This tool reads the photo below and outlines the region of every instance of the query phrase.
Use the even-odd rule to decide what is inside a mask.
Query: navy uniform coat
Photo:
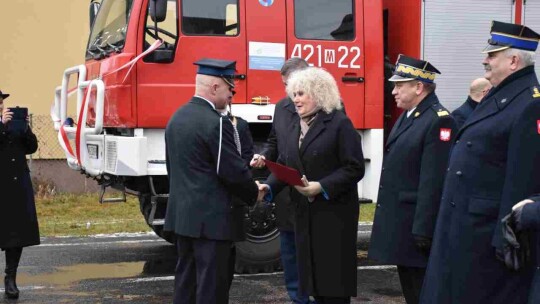
[[[355,296],[357,287],[356,245],[359,209],[357,184],[364,175],[364,161],[360,136],[344,113],[340,111],[334,111],[329,114],[322,111],[316,116],[299,149],[300,119],[297,114],[288,130],[290,135],[282,153],[281,162],[304,173],[309,181],[319,181],[328,196],[328,200],[321,194],[316,196],[314,201],[310,203],[307,198],[292,188],[291,200],[297,203],[295,231],[298,261],[299,289],[302,294],[338,297]],[[267,180],[273,191],[279,191],[284,185],[272,175]]]
[[[391,132],[385,146],[382,171],[376,210],[369,249],[368,257],[386,264],[414,267],[425,267],[427,263],[427,256],[416,245],[413,235],[417,235],[432,238],[436,221],[451,142],[456,133],[455,122],[448,112],[439,102],[435,93],[431,93],[420,102],[415,110],[406,119],[406,112],[402,113]]]
[[[467,119],[472,113],[478,104],[476,101],[475,101],[469,96],[465,102],[459,107],[452,112],[452,115],[457,125],[457,129],[461,128]]]
[[[170,194],[167,207],[164,230],[173,232],[179,235],[195,238],[204,238],[214,240],[233,240],[232,217],[233,205],[232,195],[236,196],[249,204],[254,203],[257,197],[258,189],[252,178],[249,168],[239,154],[234,141],[234,132],[232,124],[228,117],[223,117],[204,99],[194,97],[185,105],[176,111],[167,125],[165,134],[166,148],[166,161],[170,185]]]
[[[511,211],[511,207],[531,194],[540,192],[540,180],[537,172],[540,167],[540,95],[537,77],[532,66],[515,72],[490,91],[459,131],[453,146],[431,253],[420,301],[425,304],[439,303],[472,304],[482,303],[499,304],[526,303],[532,276],[531,269],[515,272],[507,269],[503,263],[496,259],[495,248],[502,245],[502,229],[499,221]]]
[[[279,157],[279,152],[284,151],[289,135],[289,126],[298,116],[294,105],[292,101],[289,97],[285,97],[277,103],[275,107],[273,124],[264,149],[260,154],[264,155],[266,159],[276,162]],[[295,205],[290,198],[290,193],[291,189],[286,187],[281,191],[285,192],[278,197],[279,201],[276,205],[277,225],[280,230],[289,231],[294,231],[294,217]]]
[[[37,149],[38,145],[36,137],[29,127],[24,134],[18,135],[9,131],[7,126],[0,122],[0,192],[10,199],[3,198],[1,202],[2,206],[2,210],[0,213],[0,248],[26,247],[40,244],[40,238],[34,198],[34,194],[26,158],[26,155],[34,153]]]
[[[247,204],[240,199],[233,196],[232,211],[232,231],[231,235],[233,241],[243,241],[246,237],[245,216]],[[249,125],[247,121],[239,117],[235,117],[236,121],[236,127],[238,131],[241,145],[241,157],[248,166],[254,155],[253,150],[253,141],[249,127]]]
[[[534,231],[534,236],[533,240],[536,247],[536,253],[535,262],[533,265],[535,274],[531,288],[528,303],[533,304],[540,303],[540,195],[536,195],[530,199],[534,200],[534,203],[528,204],[523,207],[522,212],[520,229],[525,230],[529,230]]]

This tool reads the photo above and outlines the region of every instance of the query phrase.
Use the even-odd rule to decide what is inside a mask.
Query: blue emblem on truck
[[[259,0],[259,3],[263,6],[267,7],[271,6],[274,2],[274,0]]]

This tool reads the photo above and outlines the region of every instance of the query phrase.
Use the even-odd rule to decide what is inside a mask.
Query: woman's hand
[[[2,122],[3,124],[7,124],[12,118],[13,112],[10,111],[9,108],[4,108],[2,115]]]
[[[270,189],[269,185],[265,184],[260,184],[257,180],[256,183],[258,187],[259,192],[258,193],[257,202],[261,202]]]
[[[306,186],[295,186],[295,189],[303,195],[307,197],[314,197],[322,192],[322,187],[320,183],[311,181],[312,182],[308,182]]]

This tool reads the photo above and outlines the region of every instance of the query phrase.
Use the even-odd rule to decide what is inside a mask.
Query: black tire
[[[281,264],[281,260],[279,231],[277,227],[275,209],[275,202],[268,202],[259,204],[247,210],[245,219],[246,235],[246,240],[241,242],[236,242],[236,260],[235,269],[237,273],[249,273],[272,272],[282,269]],[[258,180],[265,180],[268,174],[267,170],[253,169],[254,178]]]
[[[174,234],[167,232],[163,232],[163,225],[153,225],[149,224],[149,219],[152,206],[151,207],[150,195],[139,195],[140,208],[141,212],[145,220],[148,225],[157,235],[173,245],[175,243]],[[157,209],[155,214],[155,218],[162,218],[165,216],[166,208],[166,202],[158,201]],[[162,200],[165,198],[158,198],[158,200]]]

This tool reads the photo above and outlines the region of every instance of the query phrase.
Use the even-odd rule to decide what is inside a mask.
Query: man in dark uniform
[[[436,220],[451,141],[456,132],[455,122],[446,109],[440,104],[436,94],[434,80],[439,71],[428,62],[400,55],[390,81],[394,82],[395,86],[392,92],[398,107],[404,110],[394,126],[388,138],[385,148],[379,191],[368,257],[386,264],[396,264],[404,295],[408,304],[418,303]]]
[[[309,297],[305,295],[303,296],[298,294],[298,278],[297,259],[294,228],[294,220],[296,205],[290,200],[290,193],[291,189],[287,186],[276,199],[277,203],[277,221],[280,232],[281,258],[284,271],[284,276],[287,292],[292,302],[296,304],[305,304],[309,303]],[[291,99],[287,96],[278,102],[275,107],[274,119],[271,131],[264,149],[260,155],[256,153],[251,163],[253,167],[260,168],[264,167],[264,159],[275,161],[280,157],[280,153],[284,153],[289,133],[289,126],[298,115]],[[283,83],[286,87],[288,77],[295,71],[309,67],[308,63],[303,58],[291,58],[285,62],[280,72]]]
[[[228,303],[229,279],[229,258],[231,251],[233,227],[232,220],[232,199],[233,195],[250,204],[257,200],[258,188],[245,161],[241,158],[239,148],[235,143],[234,128],[229,118],[221,114],[232,98],[234,85],[235,62],[212,59],[202,59],[195,63],[198,67],[195,96],[174,114],[167,125],[165,134],[166,150],[166,162],[170,185],[170,195],[167,208],[164,230],[175,232],[177,241],[178,259],[175,277],[174,303]]]
[[[451,114],[454,119],[455,119],[458,129],[461,128],[466,120],[472,113],[478,104],[491,88],[492,87],[489,81],[482,77],[483,78],[478,78],[472,81],[470,86],[469,95],[467,99],[461,106],[454,110]]]
[[[540,192],[540,182],[537,171],[540,166],[540,87],[534,71],[534,58],[540,35],[525,26],[493,21],[491,29],[491,37],[484,51],[487,55],[483,62],[485,69],[485,78],[489,80],[493,87],[458,132],[450,156],[432,248],[421,297],[421,303],[461,303],[482,303],[499,304],[526,303],[532,277],[532,269],[513,271],[506,268],[504,263],[498,260],[496,252],[500,250],[502,243],[502,232],[501,219],[510,212],[512,206],[532,194]]]
[[[512,207],[512,216],[516,226],[517,233],[534,233],[533,242],[536,250],[535,263],[530,263],[533,265],[527,265],[527,267],[532,267],[535,274],[529,294],[528,304],[533,304],[540,303],[540,194],[536,194],[529,198],[518,203]]]

